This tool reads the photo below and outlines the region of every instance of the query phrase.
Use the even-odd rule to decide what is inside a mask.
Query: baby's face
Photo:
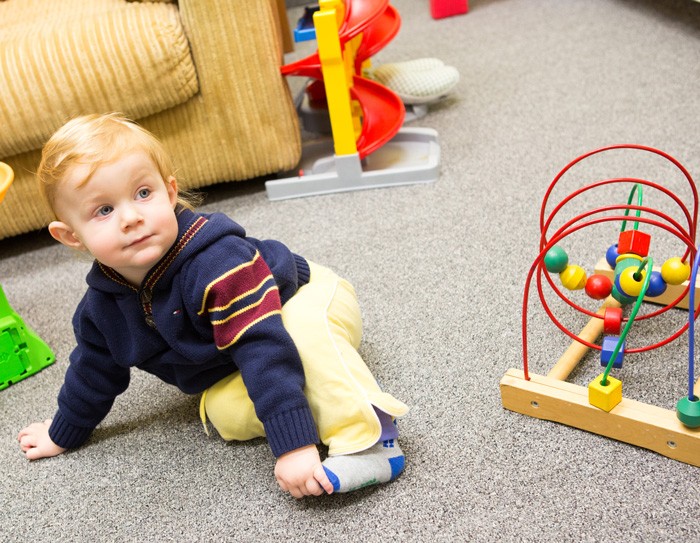
[[[132,152],[115,161],[100,166],[85,184],[88,167],[79,165],[71,169],[58,188],[55,205],[56,214],[67,226],[76,240],[75,247],[89,252],[101,263],[114,269],[134,285],[140,285],[149,270],[163,257],[176,241],[179,227],[174,210],[177,202],[177,187],[174,177],[164,181],[157,167],[144,152]]]

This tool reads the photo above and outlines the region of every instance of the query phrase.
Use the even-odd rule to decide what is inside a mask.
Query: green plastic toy
[[[0,287],[0,391],[11,385],[36,373],[55,362],[55,356],[51,350],[9,305],[1,286]],[[12,169],[0,161],[0,202],[2,202],[6,192],[13,180],[14,176]]]
[[[10,306],[0,285],[0,391],[11,385],[36,373],[55,362],[55,355],[51,350],[22,319]]]

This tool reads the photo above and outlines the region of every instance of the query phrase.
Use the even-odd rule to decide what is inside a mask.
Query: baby
[[[404,456],[397,442],[398,433],[394,418],[406,414],[408,406],[381,390],[357,351],[361,334],[360,310],[352,286],[330,270],[293,253],[279,241],[248,238],[243,228],[223,214],[199,215],[179,192],[171,160],[156,137],[118,114],[80,116],[59,129],[45,145],[38,174],[41,190],[56,219],[48,225],[50,234],[63,245],[89,253],[95,260],[87,278],[88,288],[73,317],[76,340],[53,419],[29,425],[18,433],[19,445],[29,460],[54,456],[84,443],[110,410],[117,396],[128,388],[131,368],[144,370],[190,394],[202,394],[199,411],[206,428],[207,418],[225,440],[242,440],[265,436],[276,459],[275,476],[281,488],[295,497],[346,491],[395,479],[404,469]],[[328,445],[328,457],[321,463],[317,443]]]

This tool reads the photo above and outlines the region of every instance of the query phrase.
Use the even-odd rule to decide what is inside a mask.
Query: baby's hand
[[[66,449],[59,446],[54,443],[49,436],[48,431],[52,421],[49,419],[41,423],[34,423],[21,430],[18,435],[18,439],[21,448],[28,460],[32,460],[59,455],[65,451]]]
[[[326,474],[321,463],[319,454],[315,445],[310,445],[286,453],[278,458],[275,470],[275,476],[281,488],[296,498],[312,495],[317,496],[323,494],[324,490],[329,494],[333,492],[333,486]]]

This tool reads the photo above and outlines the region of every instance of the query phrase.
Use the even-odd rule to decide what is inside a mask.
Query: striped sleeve
[[[229,348],[236,343],[245,332],[260,322],[274,315],[281,314],[281,304],[278,289],[271,272],[258,251],[252,259],[224,273],[209,283],[205,289],[199,313],[200,317],[207,314],[213,326],[214,338],[217,348],[221,350]]]

